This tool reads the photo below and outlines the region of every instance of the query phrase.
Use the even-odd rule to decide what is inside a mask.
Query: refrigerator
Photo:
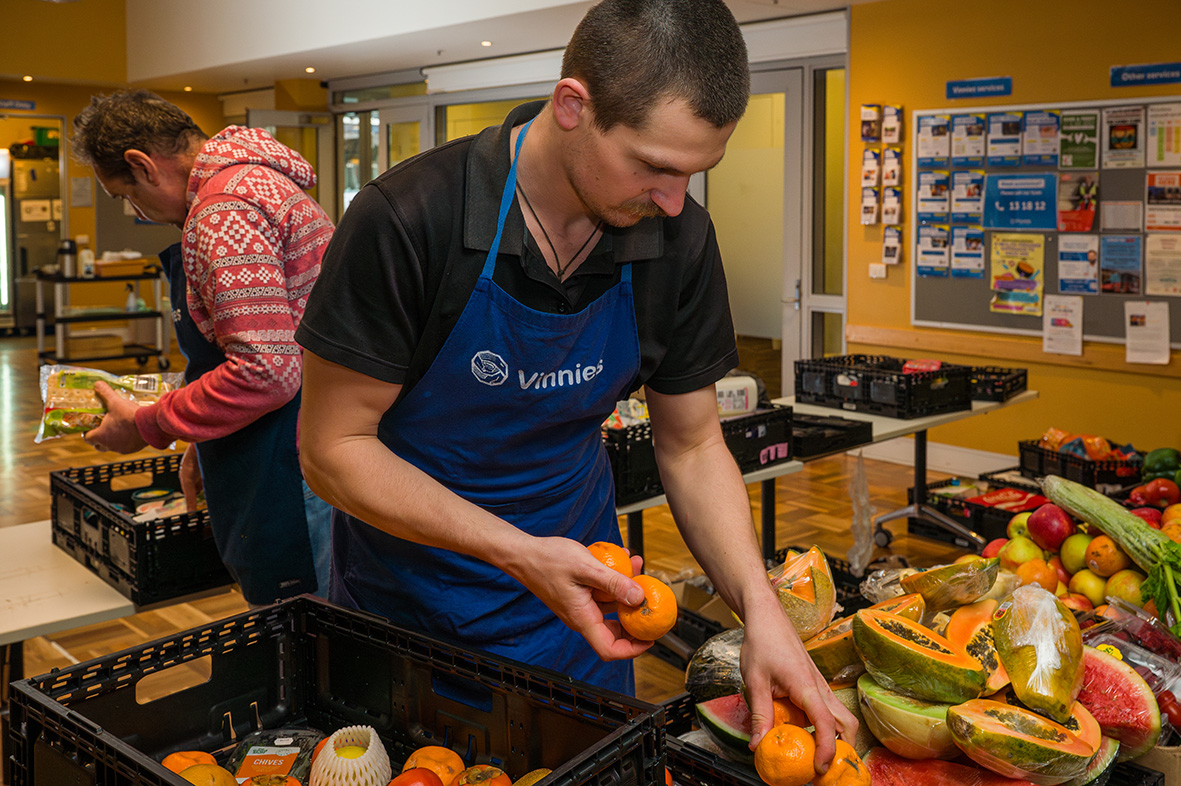
[[[15,154],[11,161],[11,173],[8,199],[10,203],[11,257],[7,264],[6,277],[10,283],[13,326],[19,330],[31,330],[35,325],[35,273],[43,266],[56,264],[56,254],[62,231],[62,208],[60,194],[60,167],[58,158],[18,158]]]

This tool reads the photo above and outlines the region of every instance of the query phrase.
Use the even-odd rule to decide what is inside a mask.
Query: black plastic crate
[[[272,729],[305,724],[329,733],[347,725],[373,726],[397,768],[415,748],[431,743],[455,749],[469,763],[492,763],[516,777],[543,766],[555,771],[546,780],[554,785],[647,786],[663,783],[663,717],[659,707],[581,683],[555,672],[463,649],[394,626],[372,615],[339,608],[309,596],[301,597],[12,685],[13,783],[17,786],[62,786],[66,784],[184,786],[186,782],[157,763],[168,753],[185,749],[208,750],[225,763],[239,739],[260,727]],[[137,701],[137,684],[145,677],[173,667],[190,668],[200,658],[209,657],[210,680],[143,705]]]
[[[769,409],[761,409],[746,415],[723,419],[721,425],[723,436],[742,473],[790,460],[792,456],[792,409],[788,406],[772,404]],[[615,482],[615,500],[617,505],[623,505],[663,494],[663,488],[656,463],[650,423],[646,421],[623,429],[603,429],[602,434]]]
[[[1019,465],[1009,468],[979,475],[979,479],[988,482],[989,487],[1006,486],[1023,490],[1041,492],[1041,487],[1039,482],[1022,474]]]
[[[972,502],[962,498],[952,498],[937,492],[954,484],[955,480],[949,479],[928,484],[925,504],[954,520],[980,535],[986,543],[994,539],[1006,537],[1007,525],[1015,512],[995,507]],[[977,546],[961,536],[928,521],[910,518],[908,522],[908,532],[914,535],[953,544],[973,551],[977,551]],[[908,503],[914,503],[914,487],[908,489]],[[1034,491],[1028,488],[1020,488],[1019,491]]]
[[[870,444],[873,440],[873,428],[869,422],[853,420],[836,416],[825,416],[807,415],[796,412],[792,416],[792,454],[795,459],[804,460],[851,449],[861,445]]]
[[[1113,769],[1105,786],[1166,786],[1164,774],[1156,770],[1151,769],[1138,764],[1132,761],[1118,763]]]
[[[137,500],[132,495],[146,487],[180,492],[179,469],[182,455],[175,453],[144,459],[50,472],[53,541],[138,605],[147,605],[228,585],[233,581],[222,562],[214,541],[207,511],[181,514],[142,523],[134,521]],[[150,476],[144,486],[122,489],[116,479],[141,474]]]
[[[795,361],[795,402],[873,413],[893,418],[906,419],[963,410],[971,408],[971,367],[943,363],[938,370],[903,373],[906,360],[887,356],[849,355],[829,358]]]
[[[1071,454],[1045,449],[1036,440],[1019,441],[1020,472],[1027,477],[1035,479],[1050,475],[1056,475],[1105,492],[1123,489],[1139,480],[1142,460],[1139,456],[1126,460],[1110,460],[1094,461]]]
[[[997,401],[1005,401],[1027,389],[1027,370],[1019,368],[981,367],[972,367],[971,384],[971,396],[972,400]]]
[[[696,728],[695,702],[690,694],[682,693],[663,702],[665,722],[667,766],[677,786],[765,786],[752,766],[738,764],[694,745],[682,741],[676,737]]]

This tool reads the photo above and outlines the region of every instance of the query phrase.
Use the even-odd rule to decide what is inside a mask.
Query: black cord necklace
[[[541,230],[555,260],[557,277],[559,281],[563,280],[566,273],[574,263],[582,255],[601,228],[602,220],[598,221],[590,234],[582,245],[565,265],[562,264],[556,249],[537,212],[531,204],[522,186],[518,182],[517,189]]]

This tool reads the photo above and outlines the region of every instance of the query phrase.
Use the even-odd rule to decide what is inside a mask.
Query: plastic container
[[[795,362],[795,396],[797,402],[871,413],[901,419],[907,419],[971,408],[971,367],[942,363],[936,370],[905,372],[906,360],[887,356],[849,355]]]
[[[757,384],[754,378],[750,376],[726,376],[715,384],[719,417],[729,417],[748,414],[758,408],[758,393]]]
[[[307,726],[331,733],[348,726],[372,726],[398,768],[419,747],[438,744],[455,750],[468,764],[489,763],[516,777],[541,767],[552,769],[547,786],[663,784],[664,732],[656,706],[580,683],[558,673],[468,650],[394,626],[376,616],[339,608],[309,596],[302,596],[59,671],[13,683],[11,695],[13,783],[23,786],[58,786],[83,783],[110,786],[187,786],[185,781],[158,763],[169,753],[180,750],[206,750],[225,763],[240,739],[256,730]],[[141,705],[137,686],[145,677],[173,668],[189,670],[208,657],[209,680]]]
[[[57,252],[57,262],[59,274],[64,277],[68,278],[72,278],[76,276],[77,248],[75,241],[70,239],[64,239],[60,242]]]
[[[96,276],[96,258],[93,250],[84,246],[78,253],[79,269],[79,273],[81,278],[91,279]]]
[[[183,513],[142,523],[134,520],[137,506],[143,502],[143,495],[154,490],[169,493],[180,492],[180,452],[146,459],[50,472],[51,511],[53,542],[139,606],[146,605],[228,585],[233,581],[221,560],[210,528],[208,512]],[[137,476],[143,485],[128,484],[128,476]]]
[[[1139,456],[1125,460],[1114,460],[1110,459],[1098,461],[1082,458],[1073,454],[1050,450],[1043,447],[1035,440],[1019,440],[1020,470],[1025,477],[1036,479],[1049,475],[1057,475],[1106,493],[1117,491],[1139,481],[1142,460]]]
[[[870,444],[873,440],[872,423],[848,419],[837,416],[823,416],[807,415],[795,412],[792,419],[792,453],[794,458],[804,460],[851,449],[860,445]]]
[[[971,398],[975,400],[996,401],[1005,401],[1027,389],[1027,370],[1018,368],[980,367],[971,367]]]

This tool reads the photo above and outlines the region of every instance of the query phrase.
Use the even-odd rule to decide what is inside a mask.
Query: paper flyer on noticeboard
[[[888,226],[884,228],[882,254],[882,263],[889,265],[895,265],[900,263],[902,255],[902,231],[897,227]]]
[[[992,113],[987,116],[987,163],[991,166],[1017,166],[1021,163],[1022,123],[1022,112],[1009,112],[1007,113]]]
[[[1145,241],[1145,291],[1147,295],[1165,295],[1174,296],[1181,295],[1181,234],[1148,234]]]
[[[1147,127],[1147,166],[1181,167],[1181,103],[1157,104],[1148,106]]]
[[[951,276],[958,278],[983,278],[984,272],[984,233],[982,228],[978,226],[957,226],[952,228],[952,243]]]
[[[989,309],[994,312],[1040,316],[1042,312],[1044,269],[1045,237],[1041,234],[993,233],[991,237],[990,259],[992,296]]]
[[[954,171],[951,176],[951,212],[953,221],[980,221],[983,213],[985,172],[981,170]]]
[[[1103,109],[1102,164],[1103,168],[1141,168],[1145,166],[1145,110],[1143,106]]]
[[[1099,248],[1099,236],[1092,234],[1063,234],[1058,237],[1058,272],[1059,292],[1069,294],[1099,294],[1099,272],[1098,268]]]
[[[919,277],[947,277],[949,265],[949,231],[947,225],[925,225],[918,227],[918,244],[916,256],[916,266]]]
[[[1103,235],[1100,240],[1100,273],[1101,291],[1105,293],[1126,294],[1141,294],[1142,237],[1138,235]]]
[[[903,167],[902,163],[903,155],[901,148],[893,147],[887,147],[882,154],[882,186],[901,186],[903,181]]]
[[[946,166],[949,160],[950,148],[949,115],[928,115],[919,118],[917,145],[917,160],[919,166]]]
[[[948,170],[935,170],[918,173],[917,213],[919,222],[942,222],[947,221],[950,203],[950,182]]]
[[[1146,205],[1144,216],[1146,232],[1172,232],[1181,231],[1181,173],[1173,172],[1155,172],[1149,171],[1146,180]]]
[[[1103,230],[1118,231],[1140,230],[1143,224],[1143,213],[1144,203],[1137,201],[1115,201],[1105,200],[1100,205],[1101,226]]]
[[[1099,113],[1092,111],[1073,112],[1063,111],[1061,115],[1059,168],[1064,169],[1097,169],[1099,161]]]
[[[1058,176],[1058,231],[1063,232],[1090,232],[1094,227],[1098,200],[1099,172],[1082,173],[1064,172]]]
[[[1083,300],[1080,296],[1068,295],[1046,295],[1043,317],[1043,352],[1081,356],[1083,343],[1082,335],[1083,313]]]
[[[1026,111],[1023,122],[1022,159],[1024,165],[1031,166],[1057,167],[1059,163],[1059,135],[1060,121],[1059,112],[1052,111]]]
[[[1126,362],[1133,363],[1166,365],[1170,360],[1170,348],[1169,341],[1170,331],[1169,308],[1167,302],[1127,301],[1124,304],[1126,335]]]
[[[985,144],[985,116],[981,114],[954,115],[951,120],[951,152],[952,164],[956,166],[983,166],[986,149]]]

